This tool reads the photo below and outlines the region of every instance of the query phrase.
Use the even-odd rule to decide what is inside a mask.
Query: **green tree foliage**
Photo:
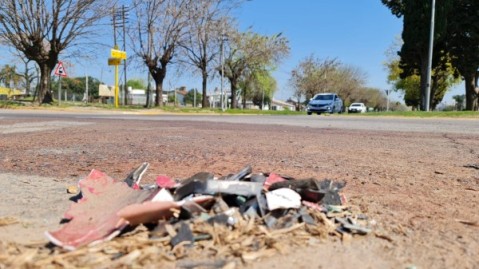
[[[382,3],[388,7],[395,16],[403,17],[403,27],[402,38],[404,42],[399,52],[400,58],[400,62],[399,67],[404,71],[400,74],[401,78],[405,78],[411,75],[419,74],[420,78],[420,92],[421,100],[420,105],[422,109],[425,107],[427,80],[428,57],[430,25],[431,19],[432,1],[428,0],[382,0]],[[438,0],[436,6],[434,40],[433,69],[441,68],[447,64],[448,57],[445,54],[445,45],[447,25],[447,14],[452,4],[452,0]],[[431,97],[433,98],[438,95],[434,91],[435,89],[431,88]]]
[[[193,107],[195,103],[195,91],[196,93],[196,106],[199,106],[200,102],[202,104],[203,95],[198,91],[194,89],[190,89],[186,95],[185,94],[184,100],[185,104],[191,104]],[[208,105],[207,103],[206,105]]]
[[[0,70],[0,83],[2,83],[5,87],[10,88],[18,88],[19,85],[22,79],[21,75],[17,72],[16,66],[7,64],[3,66]]]
[[[455,95],[452,97],[455,101],[456,102],[455,105],[455,109],[459,111],[463,110],[464,108],[465,95],[464,94],[462,95]]]
[[[421,78],[419,70],[415,69],[413,73],[411,73],[407,76],[404,75],[404,70],[402,69],[399,57],[394,52],[396,47],[400,47],[402,41],[398,39],[387,52],[388,60],[385,64],[385,66],[388,71],[388,82],[393,85],[393,90],[400,91],[404,94],[404,100],[407,106],[411,106],[415,110],[420,109],[421,103]],[[461,82],[456,77],[457,70],[452,65],[450,58],[447,54],[443,54],[442,65],[437,66],[433,69],[431,74],[432,78],[431,89],[431,109],[435,109],[437,105],[441,102],[446,92],[456,85]]]
[[[131,87],[133,89],[146,89],[146,83],[141,79],[131,79],[126,82],[127,87]]]
[[[465,82],[466,110],[479,110],[479,104],[478,72],[479,66],[479,1],[475,0],[455,0],[451,11],[448,16],[449,21],[448,28],[447,48],[452,56],[452,61],[454,65],[459,71]]]
[[[288,40],[280,34],[271,36],[264,36],[250,31],[245,33],[234,32],[228,33],[228,43],[224,66],[224,74],[219,67],[219,73],[229,80],[231,88],[232,108],[238,108],[237,97],[237,92],[240,86],[240,81],[250,74],[254,74],[260,70],[273,70],[282,59],[289,54],[289,50]]]
[[[243,106],[247,105],[246,104],[246,100],[252,100],[254,105],[259,106],[262,110],[264,104],[271,104],[272,98],[277,88],[277,83],[275,79],[271,74],[271,71],[267,70],[257,70],[253,73],[251,73],[244,77],[240,83],[240,86],[242,90],[243,98]]]
[[[86,77],[78,77],[70,78],[62,78],[61,82],[62,90],[62,94],[65,90],[69,96],[76,95],[77,100],[81,100],[86,90]],[[100,81],[96,78],[88,77],[88,93],[90,97],[95,98],[99,98],[99,89]],[[58,93],[58,87],[59,79],[52,81],[51,85],[53,90],[56,97]]]
[[[364,103],[367,107],[372,108],[376,111],[378,111],[385,110],[387,105],[387,98],[382,90],[374,88],[360,88],[360,89],[352,94],[350,103],[356,102],[360,102]]]

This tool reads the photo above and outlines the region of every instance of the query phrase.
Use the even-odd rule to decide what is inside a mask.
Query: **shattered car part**
[[[270,211],[278,209],[300,208],[301,204],[301,197],[298,193],[291,189],[287,188],[280,188],[282,189],[277,189],[266,193],[266,197],[268,208]]]
[[[192,242],[192,246],[196,245],[195,240],[219,240],[218,232],[259,231],[272,235],[286,233],[298,229],[316,235],[326,233],[332,235],[340,235],[344,238],[370,233],[369,223],[364,215],[353,214],[351,207],[342,205],[346,197],[339,191],[344,187],[344,183],[337,183],[330,180],[317,180],[313,178],[298,180],[272,173],[258,174],[251,174],[251,166],[246,166],[237,173],[217,179],[212,173],[204,172],[198,173],[181,182],[162,175],[157,177],[155,184],[140,186],[140,190],[132,190],[137,186],[147,166],[141,166],[130,173],[133,184],[131,189],[125,183],[106,178],[106,175],[92,172],[91,179],[79,183],[85,196],[78,204],[92,209],[93,214],[87,210],[85,215],[67,212],[66,217],[72,220],[63,226],[62,231],[47,232],[47,236],[55,244],[71,250],[77,247],[112,238],[127,226],[145,225],[150,231],[149,238],[159,239],[179,251],[178,255],[184,255],[184,241]],[[135,198],[134,194],[145,193],[145,197]],[[87,223],[86,219],[91,219],[93,223]],[[116,186],[117,182],[124,187]],[[116,199],[125,200],[120,202]]]
[[[149,167],[149,163],[145,162],[131,172],[124,181],[130,187],[137,189],[140,187],[139,185],[142,178],[144,174]]]
[[[82,197],[78,202],[71,205],[70,209],[66,212],[64,218],[71,220],[62,226],[59,230],[45,233],[46,237],[53,243],[66,249],[72,250],[96,241],[108,240],[115,236],[124,228],[129,224],[118,216],[117,211],[129,205],[143,202],[151,197],[152,191],[135,190],[129,187],[124,182],[118,181],[97,170],[92,170],[88,177],[80,181],[79,184],[81,189]]]
[[[186,199],[181,201],[156,201],[158,202],[149,201],[139,204],[135,204],[129,205],[123,208],[117,212],[117,215],[126,221],[129,225],[137,225],[143,223],[153,223],[158,221],[162,219],[166,219],[172,217],[174,213],[173,209],[179,209],[186,203]],[[196,203],[201,204],[201,203],[213,200],[215,198],[212,196],[198,196],[191,199]]]

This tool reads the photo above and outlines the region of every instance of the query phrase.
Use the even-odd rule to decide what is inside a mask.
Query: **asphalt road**
[[[133,112],[103,112],[94,113],[90,111],[84,112],[46,111],[18,110],[0,110],[0,120],[5,119],[38,118],[49,120],[60,120],[74,121],[77,119],[112,119],[125,120],[178,121],[193,121],[216,122],[243,124],[274,125],[296,126],[322,129],[320,128],[355,130],[382,131],[419,132],[445,133],[468,134],[479,134],[479,120],[475,119],[428,118],[373,117],[362,116],[332,115],[317,115],[283,116],[261,115],[189,115],[153,114],[148,114]]]

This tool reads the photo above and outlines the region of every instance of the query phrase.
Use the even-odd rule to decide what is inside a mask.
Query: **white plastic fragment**
[[[153,202],[162,201],[169,201],[173,202],[174,200],[174,199],[171,193],[166,189],[162,188],[153,198],[151,201]]]
[[[301,197],[298,193],[291,189],[287,188],[281,188],[266,193],[266,198],[269,210],[282,209],[295,208],[299,208],[301,205]]]

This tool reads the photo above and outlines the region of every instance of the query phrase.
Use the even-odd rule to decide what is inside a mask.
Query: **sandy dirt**
[[[350,203],[358,206],[377,223],[372,234],[365,237],[354,237],[349,243],[333,240],[315,245],[295,248],[286,254],[263,259],[243,266],[250,268],[408,268],[479,268],[479,170],[467,165],[479,164],[479,135],[467,135],[430,133],[380,132],[259,125],[186,122],[92,120],[71,122],[24,118],[20,121],[0,120],[0,196],[0,218],[12,221],[0,227],[0,240],[20,244],[47,243],[42,232],[60,227],[58,222],[70,203],[66,188],[86,176],[93,167],[122,180],[134,168],[146,160],[151,165],[143,181],[152,183],[156,176],[162,174],[177,178],[186,178],[200,171],[208,171],[220,176],[237,171],[249,163],[255,172],[273,172],[298,178],[312,177],[347,181],[344,191]]]

